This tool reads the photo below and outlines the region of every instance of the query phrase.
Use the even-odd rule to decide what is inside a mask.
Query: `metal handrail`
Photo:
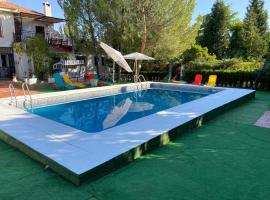
[[[13,104],[13,100],[15,100],[15,105],[17,108],[17,98],[14,86],[11,82],[9,85],[10,97],[10,101],[9,105],[12,105]]]
[[[23,83],[22,86],[22,88],[24,96],[24,107],[27,108],[27,103],[28,99],[27,96],[28,94],[29,97],[31,110],[32,108],[32,97],[30,92],[29,87],[27,83]],[[26,91],[28,92],[27,93],[26,95]],[[25,88],[26,90],[25,92]]]
[[[143,89],[143,85],[142,81],[146,82],[146,79],[145,78],[142,74],[137,77],[137,81],[140,82],[141,87],[141,91]],[[142,80],[141,81],[141,79],[142,79]]]
[[[138,76],[138,80],[140,80],[142,78],[145,83],[146,81],[145,77],[141,74],[141,75]]]

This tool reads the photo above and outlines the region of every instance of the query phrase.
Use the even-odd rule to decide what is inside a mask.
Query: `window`
[[[3,37],[3,30],[2,23],[2,19],[0,17],[0,37]]]

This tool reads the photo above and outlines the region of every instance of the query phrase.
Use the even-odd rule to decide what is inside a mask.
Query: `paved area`
[[[218,200],[264,200],[269,198],[270,194],[270,129],[254,126],[254,124],[266,111],[270,110],[270,92],[258,92],[256,98],[214,119],[206,124],[183,135],[171,143],[150,153],[122,168],[94,182],[88,182],[78,187],[63,179],[55,173],[45,168],[10,146],[0,142],[0,199],[40,200],[47,199],[54,200],[58,199],[95,200],[150,200],[163,199],[192,200],[196,199],[205,200],[213,199]]]
[[[12,82],[9,80],[0,80],[0,98],[9,97],[10,97],[9,84]],[[17,96],[19,96],[23,95],[23,92],[21,88],[20,87],[16,87],[15,90]],[[41,93],[36,91],[31,91],[31,94],[36,94]]]

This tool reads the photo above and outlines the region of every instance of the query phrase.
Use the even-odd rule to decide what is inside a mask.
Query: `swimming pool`
[[[97,178],[137,158],[153,149],[166,144],[176,137],[186,132],[191,128],[199,126],[209,119],[230,108],[255,96],[255,91],[242,89],[197,86],[183,84],[148,82],[110,86],[32,95],[32,102],[33,110],[28,110],[23,106],[29,106],[24,97],[17,97],[17,106],[9,106],[10,99],[0,99],[0,108],[1,112],[0,123],[0,139],[20,150],[34,159],[49,167],[73,183],[78,184],[88,179]]]
[[[210,90],[204,91],[189,91],[158,89],[146,89],[148,90],[143,90],[108,96],[61,104],[38,108],[30,109],[29,112],[75,128],[89,133],[98,132],[141,118],[188,102],[216,93]]]

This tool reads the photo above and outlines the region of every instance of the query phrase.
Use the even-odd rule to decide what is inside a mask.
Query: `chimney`
[[[49,2],[45,2],[43,3],[44,13],[45,15],[51,17],[52,15],[52,11],[51,4]]]

